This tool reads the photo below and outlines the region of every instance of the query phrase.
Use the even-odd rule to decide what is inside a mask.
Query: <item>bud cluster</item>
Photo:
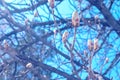
[[[99,48],[98,39],[95,38],[93,43],[92,40],[89,39],[87,44],[88,48],[90,51],[93,50],[97,50]]]

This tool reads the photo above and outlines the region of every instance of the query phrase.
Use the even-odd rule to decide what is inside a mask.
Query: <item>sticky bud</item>
[[[38,11],[35,11],[34,13],[34,17],[38,17]]]
[[[69,34],[69,32],[65,31],[62,36],[62,40],[64,44],[65,43]]]
[[[51,8],[55,8],[54,7],[55,0],[48,0],[48,2]]]
[[[97,50],[99,46],[98,43],[98,39],[94,39],[94,50]]]
[[[80,22],[80,18],[78,12],[76,11],[75,10],[72,14],[72,25],[75,27],[79,26]]]
[[[32,67],[32,63],[28,63],[27,65],[26,63],[26,68],[31,68]]]
[[[57,32],[56,28],[54,31],[53,29],[54,34],[54,38],[56,38]]]
[[[87,45],[89,50],[91,51],[93,49],[93,45],[92,40],[89,39]]]
[[[106,58],[105,61],[107,64],[109,62],[109,58]]]
[[[54,30],[53,31],[55,35],[57,34],[57,30],[56,29]]]
[[[97,15],[95,15],[95,19],[98,19],[100,17]]]
[[[8,49],[9,45],[7,41],[5,40],[4,39],[3,44],[5,49]]]

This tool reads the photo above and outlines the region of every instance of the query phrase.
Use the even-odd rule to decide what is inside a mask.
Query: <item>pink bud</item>
[[[31,68],[32,67],[32,63],[28,63],[27,65],[26,63],[26,68]]]
[[[55,0],[48,0],[48,2],[51,8],[55,8],[54,7]]]
[[[53,31],[55,35],[57,34],[57,30],[56,29],[54,30]]]
[[[8,49],[9,45],[8,41],[4,40],[3,43],[5,49]]]
[[[109,62],[109,58],[106,58],[105,61],[107,64]]]
[[[99,46],[98,43],[98,39],[94,39],[94,50],[97,50]]]
[[[35,11],[34,13],[34,17],[38,17],[38,11]]]
[[[97,15],[95,15],[95,19],[98,19],[100,17]]]
[[[56,28],[54,31],[53,29],[54,34],[54,38],[56,38],[57,32]]]
[[[80,19],[79,15],[77,11],[74,11],[72,15],[72,25],[75,27],[79,26],[80,23]]]
[[[64,44],[65,43],[69,34],[69,32],[65,31],[62,36],[62,40]]]
[[[93,45],[92,40],[89,39],[87,45],[88,45],[88,49],[91,50],[93,49]]]

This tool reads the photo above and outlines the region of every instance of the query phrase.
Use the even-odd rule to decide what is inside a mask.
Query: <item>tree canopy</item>
[[[120,78],[120,20],[120,0],[8,0],[10,1],[4,0],[0,0],[0,80],[119,80]]]

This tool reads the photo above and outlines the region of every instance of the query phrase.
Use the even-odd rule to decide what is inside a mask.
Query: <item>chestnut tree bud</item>
[[[93,43],[91,39],[89,39],[87,43],[88,49],[91,51],[93,48]]]
[[[9,45],[8,41],[4,40],[3,43],[4,48],[7,49],[8,49]]]
[[[48,2],[51,8],[54,8],[55,0],[48,0]]]
[[[109,58],[107,57],[105,60],[106,64],[107,63],[109,62]]]
[[[65,31],[62,36],[62,40],[64,44],[65,43],[69,34],[69,32]]]
[[[80,22],[80,20],[79,13],[76,11],[75,10],[72,14],[72,25],[75,27],[79,26]]]
[[[32,67],[32,63],[28,63],[27,65],[26,63],[26,68],[31,68]]]
[[[97,50],[99,46],[98,43],[98,39],[94,39],[94,50]]]
[[[34,13],[34,17],[38,17],[38,11],[35,11]]]

